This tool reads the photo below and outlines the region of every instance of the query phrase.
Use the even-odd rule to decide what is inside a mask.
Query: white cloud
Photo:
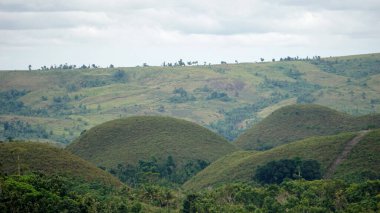
[[[379,0],[347,1],[327,1],[275,0],[271,1],[257,0],[211,1],[191,0],[187,1],[169,0],[155,1],[149,0],[0,0],[0,69],[21,68],[30,63],[38,66],[59,63],[97,63],[105,65],[112,63],[119,65],[135,65],[144,62],[159,64],[164,60],[175,60],[181,57],[195,60],[216,62],[235,59],[252,61],[262,56],[268,58],[289,55],[339,55],[380,51],[380,4]]]

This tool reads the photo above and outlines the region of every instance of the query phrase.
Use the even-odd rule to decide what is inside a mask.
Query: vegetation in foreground
[[[127,188],[118,190],[106,187],[100,184],[90,184],[76,180],[59,176],[32,175],[12,176],[0,176],[0,187],[1,191],[0,198],[0,211],[5,213],[18,212],[139,212],[142,208],[141,203],[132,201],[132,197]]]
[[[365,181],[360,183],[349,183],[338,180],[324,180],[310,181],[300,180],[286,181],[278,185],[253,185],[238,183],[224,185],[214,189],[203,190],[196,193],[188,192],[184,193],[157,186],[150,186],[144,185],[136,189],[127,188],[115,189],[106,188],[100,185],[91,185],[58,176],[49,177],[42,175],[25,175],[21,176],[0,176],[0,187],[1,191],[0,202],[0,212],[118,212],[182,212],[186,213],[205,212],[326,212],[376,212],[380,210],[379,202],[380,180]]]
[[[374,212],[378,212],[380,209],[379,203],[380,181],[376,180],[350,184],[339,180],[317,180],[313,181],[297,180],[292,181],[286,181],[279,185],[274,185],[254,186],[240,183],[224,185],[212,190],[205,190],[201,192],[187,195],[183,203],[183,212],[189,213],[202,212],[299,212]]]

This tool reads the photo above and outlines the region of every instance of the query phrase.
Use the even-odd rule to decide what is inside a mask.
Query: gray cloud
[[[213,61],[217,62],[223,59],[238,59],[252,61],[259,56],[276,57],[287,55],[328,55],[372,52],[380,50],[380,23],[380,4],[379,0],[345,1],[328,1],[275,0],[271,1],[257,0],[211,1],[192,0],[188,1],[168,0],[157,1],[149,0],[25,0],[0,0],[0,69],[13,68],[22,68],[29,63],[41,64],[60,63],[64,60],[71,63],[80,63],[84,60],[101,63],[117,63],[121,65],[132,65],[144,62],[159,63],[163,60],[173,60],[179,57]]]
[[[81,11],[77,12],[72,12],[46,12],[42,13],[36,12],[24,12],[20,13],[8,12],[0,12],[0,29],[16,30],[39,29],[67,28],[73,28],[83,26],[89,26],[100,27],[108,25],[112,23],[112,20],[105,13],[95,12],[90,13]]]

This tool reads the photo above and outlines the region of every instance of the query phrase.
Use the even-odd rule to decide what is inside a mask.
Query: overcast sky
[[[104,67],[113,64],[117,66],[136,66],[145,62],[151,65],[159,65],[164,61],[173,62],[181,58],[185,61],[193,61],[218,63],[222,60],[229,62],[236,60],[250,62],[256,61],[261,57],[268,59],[286,56],[332,56],[380,52],[380,0],[263,0],[159,0],[0,0],[0,69],[26,69],[29,64],[36,68],[47,65],[66,63],[79,65],[95,63]]]

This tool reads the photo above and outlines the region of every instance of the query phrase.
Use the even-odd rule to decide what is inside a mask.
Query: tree
[[[164,167],[166,175],[170,176],[171,175],[175,172],[175,170],[176,166],[173,158],[170,154],[170,156],[168,156],[165,164]]]
[[[110,64],[109,68],[114,68],[114,65],[112,64]]]
[[[320,179],[321,177],[320,169],[320,165],[318,161],[314,160],[307,160],[303,161],[299,158],[292,159],[283,159],[276,161],[271,161],[264,165],[259,167],[256,171],[255,178],[260,182],[269,184],[274,183],[278,184],[282,182],[287,178],[290,179],[296,179],[303,178],[307,180],[311,180]]]
[[[29,71],[31,71],[32,65],[29,65],[28,67]]]
[[[11,152],[13,154],[16,156],[16,161],[17,171],[17,175],[20,176],[21,174],[20,156],[20,154],[21,154],[27,151],[25,148],[20,147],[16,147],[12,149]]]
[[[186,196],[186,198],[183,202],[183,207],[182,212],[185,213],[191,213],[196,212],[196,209],[194,204],[197,198],[197,195],[193,194],[190,194]]]
[[[318,161],[314,160],[306,160],[301,162],[301,178],[305,179],[306,180],[312,180],[319,179],[322,177],[320,169],[320,164]]]
[[[260,61],[263,62],[264,62],[264,58],[260,58]]]
[[[185,64],[181,58],[178,62],[178,65],[181,66],[185,66]]]
[[[112,75],[112,77],[113,81],[118,82],[124,82],[128,80],[128,76],[127,73],[126,73],[122,70],[119,70],[115,71]]]

